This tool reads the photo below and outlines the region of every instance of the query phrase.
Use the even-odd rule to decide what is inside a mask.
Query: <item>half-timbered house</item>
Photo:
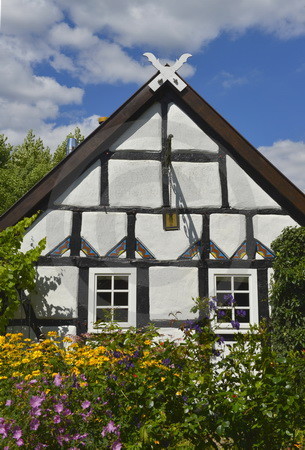
[[[219,114],[169,67],[160,66],[158,74],[152,78],[80,144],[56,167],[0,218],[1,230],[41,209],[41,214],[28,231],[22,244],[25,251],[46,235],[48,243],[37,265],[37,293],[32,293],[11,324],[11,330],[30,330],[36,334],[56,329],[63,333],[78,334],[94,330],[94,323],[112,318],[124,327],[154,323],[167,333],[173,335],[180,321],[195,317],[190,312],[195,297],[217,297],[227,319],[218,323],[218,329],[230,339],[232,332],[231,320],[239,319],[242,332],[268,315],[268,288],[273,257],[270,244],[286,226],[305,225],[305,196]],[[224,300],[231,294],[236,300],[235,307]],[[238,308],[243,310],[242,316],[237,318]],[[178,319],[174,324],[172,313]]]

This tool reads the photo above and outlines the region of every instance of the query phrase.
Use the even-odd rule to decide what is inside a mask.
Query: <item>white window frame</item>
[[[136,298],[137,276],[137,268],[89,268],[88,297],[88,332],[98,332],[103,330],[94,327],[94,323],[96,322],[96,292],[97,294],[96,284],[97,276],[110,275],[117,275],[128,276],[128,293],[129,291],[128,300],[128,322],[117,322],[122,328],[126,328],[132,326],[136,326]]]
[[[250,322],[244,323],[241,322],[239,332],[247,332],[251,325],[258,324],[259,320],[258,311],[258,300],[257,277],[257,273],[256,269],[244,269],[240,268],[235,269],[229,268],[224,269],[209,269],[209,297],[211,298],[216,297],[216,277],[225,275],[232,276],[243,276],[247,275],[249,278],[249,302],[250,318]],[[214,324],[216,331],[225,334],[236,332],[237,330],[232,327],[231,323],[223,322],[225,323],[219,323],[215,320]],[[239,309],[243,309],[243,306],[237,307]]]

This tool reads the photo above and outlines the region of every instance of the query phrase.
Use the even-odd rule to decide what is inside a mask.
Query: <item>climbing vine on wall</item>
[[[25,231],[34,221],[37,217],[37,214],[30,218],[26,218],[21,221],[12,227],[8,227],[0,233],[0,333],[4,332],[9,320],[13,318],[16,311],[20,304],[19,292],[22,290],[32,291],[35,286],[35,279],[36,273],[34,264],[38,259],[45,246],[45,239],[42,239],[37,246],[32,248],[26,252],[21,252],[21,246]]]
[[[271,294],[273,337],[273,343],[275,350],[284,354],[290,350],[301,350],[305,348],[305,227],[289,227],[284,229],[280,236],[272,243],[271,247],[275,251],[276,257],[273,265],[274,273]]]

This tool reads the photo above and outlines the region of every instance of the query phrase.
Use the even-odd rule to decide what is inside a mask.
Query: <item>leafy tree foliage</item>
[[[8,322],[14,315],[20,304],[18,291],[23,290],[33,291],[35,285],[35,281],[36,271],[34,265],[45,246],[45,239],[42,239],[37,246],[26,252],[21,251],[21,244],[26,230],[34,221],[37,217],[37,214],[30,218],[25,218],[14,226],[8,227],[0,233],[0,333],[4,332]]]
[[[21,145],[14,147],[7,143],[7,138],[0,134],[0,197],[1,201],[0,208],[0,215],[10,207],[31,188],[47,173],[65,157],[66,153],[66,142],[69,137],[75,137],[80,142],[84,139],[78,127],[74,132],[69,134],[62,144],[60,144],[52,156],[49,148],[44,146],[43,142],[40,138],[36,138],[32,130],[30,130]]]
[[[271,295],[272,315],[272,321],[273,331],[272,336],[274,348],[280,353],[284,354],[291,350],[300,350],[305,349],[305,227],[294,228],[288,227],[282,233],[272,244],[272,248],[276,254],[276,258],[273,265],[274,273]]]

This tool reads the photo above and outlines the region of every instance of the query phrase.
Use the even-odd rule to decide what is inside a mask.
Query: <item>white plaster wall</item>
[[[79,268],[67,266],[57,267],[52,266],[48,267],[38,266],[37,271],[37,293],[32,293],[31,298],[32,304],[37,318],[44,318],[61,319],[66,318],[68,319],[77,317],[78,276]]]
[[[37,219],[28,230],[23,240],[21,250],[24,252],[37,245],[42,238],[47,237],[46,246],[45,250],[42,253],[43,255],[49,252],[68,236],[71,235],[72,229],[72,211],[56,210],[48,210],[40,216]]]
[[[246,173],[230,156],[226,156],[227,168],[228,191],[229,203],[230,207],[234,208],[243,209],[272,208],[280,210],[280,206],[254,181]]]
[[[67,325],[65,326],[60,326],[56,327],[52,326],[42,326],[41,328],[41,332],[45,335],[47,335],[48,332],[57,332],[60,338],[63,338],[67,336],[68,335],[76,335],[76,328],[75,326],[71,326]]]
[[[227,254],[230,258],[242,243],[246,238],[246,219],[244,215],[234,214],[211,214],[210,219],[210,237],[213,242],[223,251]]]
[[[253,218],[253,223],[254,237],[264,244],[269,248],[273,240],[278,237],[283,229],[288,226],[299,226],[290,216],[284,215],[271,215],[255,215]]]
[[[165,260],[172,259],[176,259],[191,245],[199,240],[200,240],[202,231],[202,217],[199,215],[180,215],[180,230],[168,231],[164,231],[163,226],[163,216],[160,214],[136,214],[136,220],[135,235],[154,255],[158,259]]]
[[[110,148],[110,151],[123,150],[138,150],[161,151],[161,111],[161,107],[159,103],[156,103],[141,115],[136,121],[132,122],[130,126]]]
[[[222,203],[221,194],[221,188],[218,167],[218,163],[215,162],[209,163],[172,162],[172,177],[173,183],[171,203],[172,207],[220,207]]]
[[[143,160],[130,161],[122,160],[109,160],[109,198],[110,206],[158,207],[162,206],[162,183],[161,164],[159,161]]]
[[[185,340],[184,339],[184,335],[183,331],[178,328],[170,327],[162,327],[157,329],[160,335],[153,339],[155,343],[156,342],[160,342],[168,340],[170,341],[174,341],[178,343],[180,343]]]
[[[88,169],[74,182],[71,185],[66,191],[55,200],[54,204],[58,205],[79,206],[79,207],[86,206],[96,206],[100,205],[100,195],[101,173],[100,161],[97,161]]]
[[[151,267],[149,270],[150,294],[150,320],[167,320],[174,317],[168,315],[172,313],[176,314],[179,310],[181,314],[177,314],[177,319],[182,320],[196,317],[197,316],[189,311],[194,304],[192,298],[198,297],[198,269],[185,267]]]
[[[217,153],[219,149],[218,145],[205,133],[175,104],[171,103],[169,106],[168,115],[168,135],[173,134],[172,145],[172,150],[189,150],[204,151],[210,153]]]
[[[81,236],[87,240],[101,256],[103,256],[122,239],[127,235],[127,216],[125,213],[85,212],[82,215],[82,219]],[[125,257],[127,255],[121,255]]]

